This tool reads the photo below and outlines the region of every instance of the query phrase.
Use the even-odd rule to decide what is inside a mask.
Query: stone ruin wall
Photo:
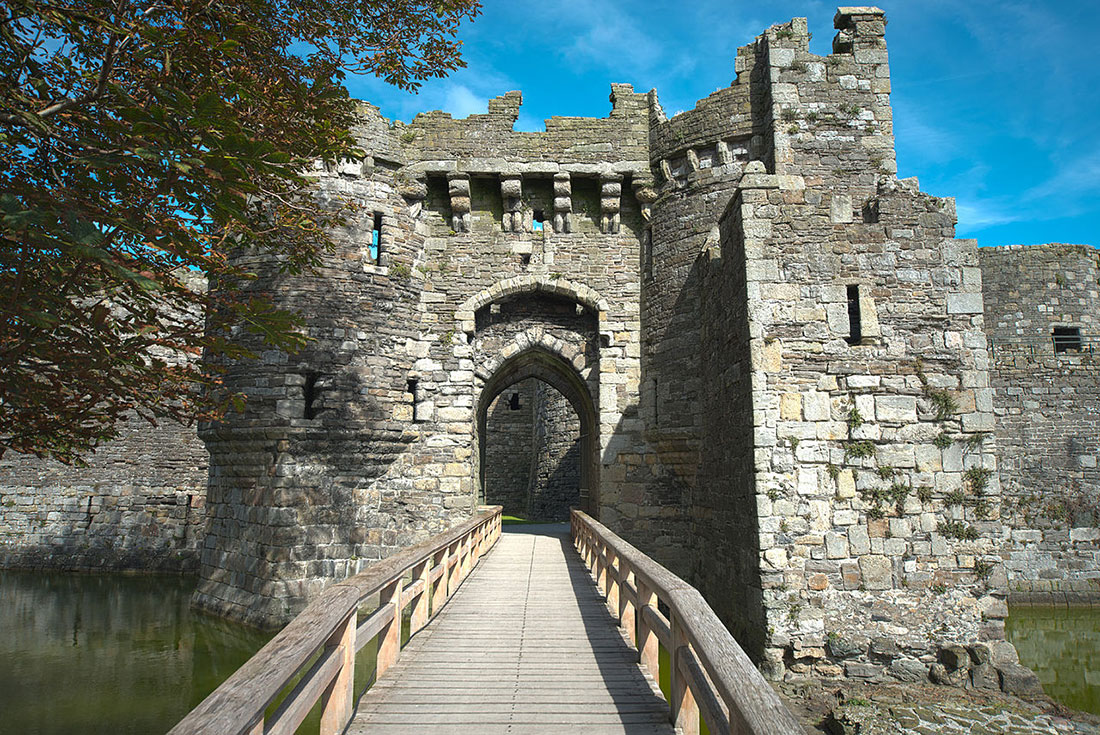
[[[631,186],[633,173],[647,170],[644,97],[616,84],[611,115],[603,120],[552,118],[545,134],[512,131],[521,99],[513,92],[491,101],[489,113],[455,121],[440,112],[420,115],[411,124],[391,126],[366,104],[358,136],[368,158],[315,171],[323,195],[351,197],[361,212],[315,278],[280,277],[260,259],[254,265],[267,275],[255,283],[305,315],[313,344],[300,355],[265,354],[263,364],[232,365],[227,384],[250,395],[249,409],[204,432],[212,457],[210,524],[197,602],[206,608],[268,626],[293,614],[325,585],[467,516],[479,502],[478,409],[518,378],[535,376],[559,381],[598,423],[590,432],[595,470],[587,470],[593,502],[605,486],[599,483],[605,457],[632,445],[625,419],[636,391],[639,332],[635,276],[642,216]],[[373,262],[367,246],[381,217],[381,262]],[[544,212],[544,227],[535,227],[535,210]]]
[[[117,425],[119,436],[85,457],[85,465],[70,465],[9,451],[0,460],[0,568],[97,571],[136,570],[196,573],[205,529],[205,505],[209,457],[194,428],[166,419],[154,425],[131,414]],[[199,291],[206,289],[206,278],[186,270],[176,274],[187,287]],[[189,358],[164,350],[159,356],[171,365]]]
[[[579,506],[581,443],[579,422],[575,412],[565,397],[545,383],[539,382],[534,386],[535,399],[533,463],[528,491],[530,518],[568,522],[570,508]]]
[[[1097,250],[1080,244],[983,248],[978,251],[982,267],[986,328],[991,344],[991,380],[995,391],[996,439],[1000,451],[1006,533],[1004,551],[1012,602],[1100,602],[1100,379],[1100,363],[1095,351],[1100,322]],[[1079,328],[1083,349],[1055,353],[1051,330],[1056,326]]]
[[[532,450],[534,446],[534,395],[536,379],[530,378],[510,387],[493,399],[488,408],[484,455],[481,461],[482,473],[482,489],[486,504],[501,504],[505,515],[527,517],[529,511],[528,492],[532,467]],[[519,408],[510,406],[514,396]]]
[[[83,571],[140,570],[196,573],[204,532],[208,453],[193,428],[166,421],[155,427],[135,418],[122,424],[119,438],[99,448],[85,466],[73,466],[9,452],[0,462],[0,568],[79,570]]]
[[[528,378],[507,388],[490,403],[485,441],[485,454],[482,464],[484,501],[491,505],[502,504],[505,514],[532,520],[560,522],[568,521],[570,508],[579,506],[581,453],[579,418],[567,399],[554,388],[535,378]]]

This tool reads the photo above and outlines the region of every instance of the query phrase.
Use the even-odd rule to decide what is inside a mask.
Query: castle
[[[984,248],[954,237],[954,201],[930,196],[896,172],[884,13],[875,7],[840,8],[832,55],[812,55],[804,18],[773,26],[737,53],[735,82],[669,120],[652,92],[613,83],[608,118],[550,118],[543,133],[514,131],[522,96],[512,91],[489,102],[488,113],[457,120],[436,111],[393,125],[365,103],[355,133],[367,157],[314,170],[320,196],[353,200],[358,213],[315,274],[281,276],[262,252],[241,254],[261,276],[253,285],[305,316],[311,344],[297,355],[266,351],[260,360],[231,365],[225,382],[248,395],[247,410],[201,430],[133,425],[81,470],[9,455],[0,462],[0,553],[5,566],[199,570],[198,606],[261,626],[283,623],[326,585],[460,520],[485,501],[548,517],[579,506],[697,586],[765,673],[920,679],[943,644],[1003,641],[1007,597],[1081,600],[1100,595],[1098,369],[1089,341],[1099,319],[1096,251],[1084,246]]]

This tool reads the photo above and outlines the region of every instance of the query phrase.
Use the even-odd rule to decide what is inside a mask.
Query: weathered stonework
[[[1100,295],[1097,250],[1076,244],[980,249],[986,324],[991,346],[991,382],[995,393],[996,437],[1002,456],[1000,472],[1005,498],[1006,533],[1004,551],[1013,601],[1100,602],[1100,407],[1100,363],[1093,352],[1100,329]],[[1080,346],[1068,341],[1064,351],[1055,352],[1054,329],[1066,327],[1079,329]]]
[[[116,569],[197,572],[199,551],[204,534],[207,464],[206,450],[192,428],[166,422],[155,428],[138,419],[124,423],[120,438],[97,451],[83,468],[9,454],[0,460],[0,568],[102,570]]]
[[[1048,338],[1053,324],[1095,333],[1096,261],[1091,250],[979,250],[973,241],[956,239],[954,201],[925,195],[913,179],[896,179],[884,14],[876,8],[840,8],[832,55],[812,55],[805,19],[774,26],[737,52],[735,82],[669,120],[655,95],[614,83],[608,118],[550,118],[544,132],[515,132],[521,97],[514,91],[489,101],[488,113],[459,120],[437,111],[392,125],[365,103],[356,133],[366,159],[315,168],[319,196],[352,198],[360,209],[316,274],[286,277],[260,253],[236,255],[261,276],[250,284],[304,315],[311,345],[299,355],[265,352],[261,361],[230,365],[226,385],[249,396],[247,410],[201,430],[211,464],[197,605],[261,625],[278,625],[326,585],[459,520],[487,499],[528,515],[557,515],[577,504],[698,587],[746,649],[771,676],[842,675],[868,680],[928,678],[976,686],[1013,679],[1011,647],[1002,641],[1009,580],[1092,584],[1099,565],[1095,519],[1060,525],[1028,514],[1028,496],[1057,487],[1060,498],[1095,498],[1097,385],[1090,354],[1017,354],[1009,337]],[[1019,290],[1020,272],[1043,268],[1042,288]],[[507,404],[517,393],[523,421]]]

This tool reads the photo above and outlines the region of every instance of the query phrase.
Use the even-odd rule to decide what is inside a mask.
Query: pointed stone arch
[[[476,374],[476,427],[479,467],[479,482],[483,482],[486,422],[489,405],[495,397],[512,385],[528,378],[542,380],[563,395],[573,408],[580,420],[582,449],[580,503],[583,510],[592,513],[598,508],[599,436],[598,396],[594,392],[594,376],[585,361],[583,351],[578,351],[548,335],[523,334],[479,368]]]

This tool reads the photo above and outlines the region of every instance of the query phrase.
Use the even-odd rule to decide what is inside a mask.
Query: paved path
[[[395,665],[361,700],[348,735],[411,735],[421,733],[474,733],[478,735],[556,733],[672,735],[666,702],[658,695],[653,680],[640,669],[633,649],[626,643],[570,541],[567,525],[505,527],[505,533],[438,616],[408,644]]]

